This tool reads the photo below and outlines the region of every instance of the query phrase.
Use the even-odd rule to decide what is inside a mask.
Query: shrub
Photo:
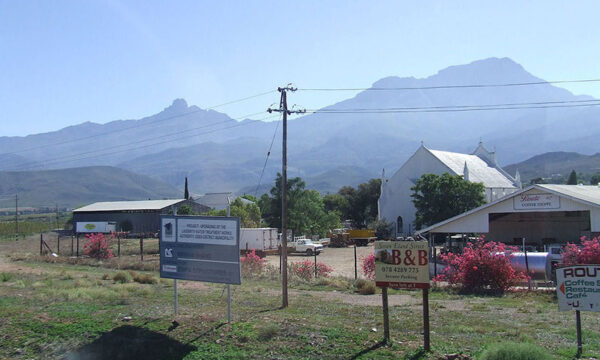
[[[85,236],[89,239],[84,245],[84,250],[87,255],[93,258],[100,259],[106,259],[111,258],[114,256],[111,250],[109,249],[108,244],[103,234],[99,233],[95,234],[88,234]]]
[[[134,281],[141,284],[155,284],[157,283],[157,279],[153,276],[150,274],[140,274],[136,273],[133,277],[133,281]]]
[[[492,345],[483,352],[480,357],[481,360],[543,360],[552,358],[545,350],[533,344],[525,343],[519,343],[505,342]]]
[[[300,262],[294,262],[289,265],[289,273],[298,277],[305,280],[311,280],[315,275],[315,270],[314,263],[307,259]],[[334,269],[321,262],[317,262],[317,276],[322,277],[327,277]]]
[[[113,281],[121,283],[126,283],[131,282],[132,278],[130,274],[127,272],[119,272],[114,275],[113,276]]]
[[[376,287],[374,282],[369,280],[363,279],[357,279],[354,284],[358,292],[362,295],[366,295],[375,294],[376,292]]]
[[[600,237],[596,237],[588,241],[584,235],[581,239],[581,247],[571,243],[567,244],[563,253],[562,254],[562,261],[563,265],[590,264],[600,264]]]
[[[261,274],[265,267],[265,260],[256,255],[255,249],[252,249],[252,251],[244,256],[240,259],[241,263],[242,275],[257,275]]]
[[[376,255],[372,254],[368,256],[361,259],[362,261],[362,266],[363,272],[367,279],[374,280],[375,278],[375,256]]]
[[[433,281],[447,281],[450,285],[459,287],[462,292],[469,293],[480,293],[489,292],[498,294],[504,292],[513,286],[528,278],[525,274],[516,272],[511,265],[510,260],[512,251],[516,251],[515,247],[506,246],[502,243],[490,242],[485,242],[483,236],[474,242],[469,242],[463,250],[463,254],[454,254],[450,253],[441,255],[442,261],[446,262],[447,266]]]
[[[268,341],[270,340],[278,334],[279,330],[279,326],[275,324],[269,324],[259,328],[257,336],[258,340],[263,341]]]
[[[12,278],[12,274],[8,273],[6,273],[2,272],[1,274],[0,272],[0,278],[2,282],[7,282],[11,280]]]

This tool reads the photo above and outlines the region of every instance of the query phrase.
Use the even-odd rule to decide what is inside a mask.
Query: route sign
[[[600,265],[574,265],[576,266],[561,267],[556,269],[557,283],[556,287],[559,306],[560,311],[576,310],[600,312]]]
[[[239,247],[239,217],[214,217],[161,215],[160,260],[160,276],[165,278],[202,281],[229,284],[241,284],[240,252]]]
[[[430,285],[429,272],[428,241],[375,241],[375,274],[376,286],[380,287],[428,289]]]

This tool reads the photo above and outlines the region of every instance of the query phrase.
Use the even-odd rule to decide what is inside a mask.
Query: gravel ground
[[[350,278],[354,278],[354,247],[340,248],[332,248],[326,247],[322,253],[317,256],[317,261],[324,263],[334,269],[332,276],[341,276]],[[368,245],[370,246],[356,248],[357,257],[358,277],[364,277],[362,270],[362,262],[361,260],[374,252],[373,244]],[[314,257],[309,257],[303,254],[292,253],[288,255],[288,263],[301,261],[307,258],[314,262]],[[279,255],[270,255],[266,257],[268,263],[279,268]]]

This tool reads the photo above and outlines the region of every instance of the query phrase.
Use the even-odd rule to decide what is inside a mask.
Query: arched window
[[[401,216],[398,216],[397,221],[397,226],[396,230],[397,234],[399,234],[403,233],[403,220]]]

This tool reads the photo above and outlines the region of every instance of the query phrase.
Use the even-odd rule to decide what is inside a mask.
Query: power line
[[[186,116],[205,111],[212,110],[221,107],[241,102],[276,92],[275,90],[270,90],[272,91],[265,92],[235,100],[212,106],[205,109],[200,109],[194,110],[184,113],[157,119],[155,120],[142,123],[137,123],[131,126],[113,130],[104,132],[97,134],[63,141],[55,143],[42,145],[19,150],[18,151],[3,153],[0,155],[12,155],[34,150],[43,149],[48,147],[62,145],[90,139],[96,139],[99,137],[137,128],[164,121]],[[248,115],[246,117],[263,113],[259,111],[259,113]],[[133,121],[139,121],[138,119]]]
[[[595,103],[575,104],[536,105],[534,106],[500,106],[480,107],[458,108],[443,108],[435,107],[409,108],[404,109],[400,108],[383,108],[361,109],[317,109],[307,110],[307,112],[314,113],[341,114],[364,114],[407,113],[425,113],[456,112],[484,111],[501,110],[515,110],[538,109],[561,108],[574,108],[599,106],[600,102]]]
[[[277,121],[277,124],[269,147],[261,173],[257,186],[255,190],[254,195],[256,197],[258,193],[259,188],[261,184],[267,164],[274,142],[278,129],[281,119]]]
[[[478,88],[505,87],[527,86],[538,85],[553,84],[576,83],[600,82],[600,79],[581,79],[577,80],[567,80],[545,81],[530,82],[510,83],[488,84],[476,84],[454,85],[423,86],[421,87],[400,87],[378,88],[371,87],[369,88],[297,88],[301,91],[388,91],[411,90],[421,90],[444,89]]]
[[[98,153],[94,151],[85,152],[52,159],[44,160],[44,165],[56,163],[84,160],[101,156],[112,155],[120,153],[149,147],[198,136],[206,135],[207,134],[242,126],[256,124],[251,122],[245,123],[238,123],[234,125],[226,127],[180,137],[164,141],[156,142],[141,146],[114,151]],[[37,167],[34,165],[32,166],[26,166],[10,171],[19,171]],[[82,157],[72,158],[74,157],[88,154],[90,153],[94,153],[94,155]],[[267,120],[273,118],[275,116],[270,116],[258,120]],[[172,136],[174,134],[170,134],[165,136],[157,137],[155,139]],[[184,132],[189,132],[189,129]],[[125,145],[131,145],[130,143]],[[230,120],[226,122],[232,121]]]

